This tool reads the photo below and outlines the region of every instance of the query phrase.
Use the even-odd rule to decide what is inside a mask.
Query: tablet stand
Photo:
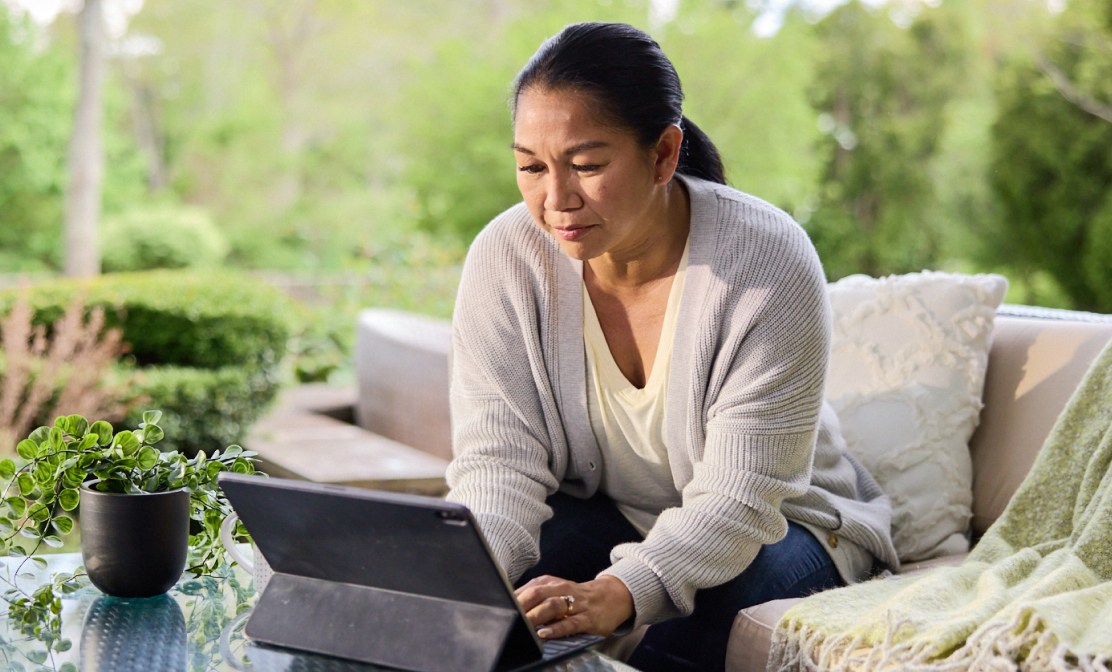
[[[417,672],[501,672],[540,660],[541,654],[518,610],[436,598],[286,574],[276,573],[263,593],[244,631],[247,637],[264,643]]]

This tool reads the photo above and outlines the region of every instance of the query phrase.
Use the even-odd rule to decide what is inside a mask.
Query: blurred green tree
[[[419,237],[453,253],[492,217],[521,198],[515,186],[507,96],[513,76],[543,40],[574,20],[624,21],[649,30],[676,65],[687,93],[686,112],[720,147],[731,184],[790,211],[812,234],[831,278],[935,268],[1003,271],[1028,290],[1012,300],[1071,301],[1054,288],[1069,283],[1077,306],[1106,307],[1108,242],[1106,122],[1085,109],[1110,102],[1106,18],[1095,0],[1072,0],[1066,13],[1050,21],[1044,3],[1010,0],[851,3],[825,18],[805,6],[762,0],[681,0],[668,16],[650,0],[380,0],[254,0],[244,3],[193,3],[147,0],[113,48],[105,90],[105,219],[187,204],[204,208],[232,248],[225,262],[239,267],[362,273]],[[74,13],[64,10],[50,27],[10,18],[0,4],[0,272],[59,268],[66,145],[73,123],[77,42]],[[426,267],[417,264],[411,282],[415,297]],[[157,216],[142,224],[158,229]]]
[[[1025,274],[1047,271],[1079,308],[1112,313],[1112,4],[1093,0],[1077,0],[1056,20],[1054,33],[1046,39],[1034,40],[1026,56],[1014,58],[999,70],[997,96],[999,115],[992,129],[992,185],[1001,205],[999,256]]]
[[[453,234],[469,242],[494,216],[522,199],[516,185],[515,159],[511,150],[513,132],[509,106],[512,80],[545,39],[559,32],[568,23],[591,20],[645,23],[646,10],[623,3],[606,4],[576,0],[548,0],[544,2],[493,2],[483,8],[486,20],[467,33],[438,40],[434,52],[412,59],[395,115],[400,127],[396,148],[403,161],[402,184],[411,193],[418,226],[434,233]]]
[[[199,4],[149,0],[131,24],[135,33],[156,36],[159,49],[120,68],[131,95],[131,120],[145,130],[145,152],[151,157],[148,184],[186,202],[205,206],[231,242],[230,261],[244,267],[316,269],[341,266],[379,228],[397,218],[385,178],[389,173],[379,139],[384,103],[396,88],[392,49],[398,48],[393,4],[343,0]],[[423,2],[414,1],[413,14]]]
[[[815,26],[820,44],[811,93],[820,131],[826,135],[819,146],[824,155],[818,200],[812,213],[799,214],[816,245],[831,280],[853,273],[877,275],[922,270],[938,261],[944,234],[927,214],[935,192],[931,164],[945,129],[946,109],[960,87],[968,58],[965,30],[961,19],[946,7],[925,8],[916,16],[886,15],[852,2],[835,11]]]
[[[76,107],[68,152],[66,202],[64,222],[65,244],[64,272],[70,277],[91,277],[99,274],[101,266],[98,231],[102,209],[105,157],[103,138],[104,114],[104,84],[107,67],[109,39],[103,0],[85,0],[78,13],[79,59]]]
[[[412,193],[417,219],[421,227],[437,233],[454,233],[469,241],[491,218],[520,199],[513,170],[512,129],[507,102],[512,79],[544,40],[572,22],[587,20],[622,21],[649,29],[647,3],[601,3],[578,0],[552,0],[534,3],[503,3],[512,9],[499,23],[493,16],[482,37],[473,33],[440,41],[434,53],[414,60],[395,117],[401,125],[398,151],[404,158],[402,182]],[[715,1],[687,1],[671,24],[657,26],[653,33],[676,66],[686,89],[685,112],[706,131],[722,153],[731,184],[789,209],[802,202],[813,192],[816,173],[814,115],[806,98],[813,44],[810,28],[795,12],[774,40],[756,37],[749,29],[753,16],[743,9]]]
[[[816,114],[808,102],[807,89],[812,77],[812,61],[816,55],[813,29],[798,12],[790,12],[775,39],[756,37],[750,28],[754,16],[738,3],[702,2],[682,2],[678,15],[660,37],[661,45],[678,70],[685,92],[685,114],[708,134],[720,151],[730,185],[791,211],[806,203],[813,194],[820,167],[816,147],[820,135],[815,126]]]
[[[59,270],[63,262],[62,226],[68,144],[73,130],[76,93],[76,40],[73,15],[64,14],[48,29],[36,25],[25,15],[16,16],[0,1],[0,272],[35,272]],[[109,77],[104,86],[105,121],[102,140],[106,159],[103,202],[104,214],[112,214],[146,197],[143,156],[139,153],[123,110],[126,103],[118,80]]]
[[[36,28],[27,16],[11,16],[6,4],[0,3],[0,155],[0,269],[12,271],[40,271],[58,267],[61,260],[60,226],[65,178],[66,150],[73,121],[72,112],[76,90],[72,62],[55,50],[35,48]]]
[[[413,80],[405,87],[398,118],[402,125],[401,141],[404,152],[403,183],[412,190],[418,223],[421,227],[434,233],[455,235],[469,240],[498,213],[521,200],[516,184],[515,159],[509,148],[513,138],[508,102],[511,80],[523,61],[519,55],[487,49],[484,45],[453,40],[440,46],[435,55],[424,63],[414,65]]]

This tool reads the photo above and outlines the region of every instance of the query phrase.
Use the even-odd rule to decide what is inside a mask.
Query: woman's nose
[[[545,209],[549,211],[563,211],[572,210],[582,206],[582,200],[575,190],[573,182],[568,176],[560,175],[555,171],[550,171],[546,192]]]

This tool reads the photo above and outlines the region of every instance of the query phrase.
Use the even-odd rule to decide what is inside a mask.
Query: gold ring
[[[566,608],[566,612],[565,617],[570,616],[574,608],[575,600],[574,596],[570,595],[566,595],[561,598],[565,601]]]

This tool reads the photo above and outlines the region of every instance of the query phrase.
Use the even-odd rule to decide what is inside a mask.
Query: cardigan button
[[[831,549],[836,549],[838,546],[838,539],[836,535],[832,532],[829,536],[827,541]]]

